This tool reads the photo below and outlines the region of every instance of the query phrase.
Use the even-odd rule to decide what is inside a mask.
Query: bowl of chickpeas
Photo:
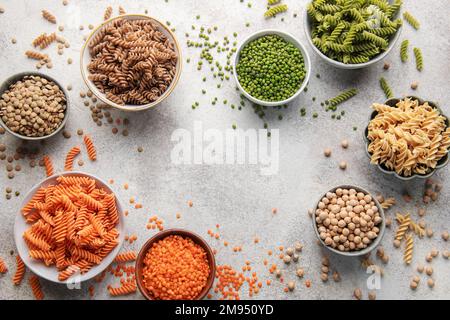
[[[320,242],[329,250],[339,255],[348,256],[361,256],[370,252],[378,246],[385,232],[385,218],[384,211],[379,201],[363,188],[355,186],[343,185],[334,188],[322,195],[316,206],[312,221],[315,232]]]

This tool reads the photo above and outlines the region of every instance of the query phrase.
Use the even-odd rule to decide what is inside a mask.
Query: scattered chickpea
[[[339,273],[336,271],[334,271],[332,276],[334,281],[336,282],[340,282],[341,281],[341,277]]]
[[[289,291],[293,291],[295,288],[295,283],[293,281],[289,281],[288,283],[288,287]]]
[[[448,259],[450,258],[450,251],[446,250],[442,252],[442,254],[443,258]]]
[[[286,264],[290,264],[291,260],[291,257],[289,255],[285,255],[283,258],[283,262]]]
[[[300,252],[302,251],[303,247],[303,246],[300,242],[296,242],[295,245],[295,251]]]
[[[296,275],[300,278],[302,278],[304,275],[304,269],[302,268],[298,268],[296,271]]]
[[[320,277],[322,278],[320,279],[324,282],[327,282],[328,280],[328,274],[324,273],[322,273]]]
[[[353,296],[356,298],[354,299],[361,300],[362,296],[362,292],[360,288],[356,288],[353,293]]]
[[[444,241],[448,241],[449,237],[449,233],[446,231],[444,231],[441,236]]]
[[[418,265],[416,270],[420,273],[423,273],[424,269],[424,266],[422,265]]]
[[[411,83],[411,89],[416,90],[419,84],[417,81],[415,81]]]
[[[376,300],[376,292],[374,291],[370,291],[368,294],[368,299],[371,300]]]
[[[294,262],[298,262],[299,258],[299,255],[297,254],[293,254],[292,259]]]
[[[294,249],[292,248],[287,248],[286,250],[286,254],[289,256],[293,256],[294,252]]]
[[[349,145],[348,140],[342,140],[341,143],[342,148],[347,149]]]
[[[387,217],[385,221],[385,226],[388,228],[390,228],[392,224],[392,221],[391,217]]]
[[[282,274],[281,270],[277,269],[275,272],[276,277],[279,278],[283,275]]]
[[[435,281],[431,278],[427,280],[427,285],[431,288],[433,288],[435,285]]]
[[[339,164],[339,168],[342,170],[345,170],[347,167],[347,162],[343,161],[342,160]]]
[[[417,289],[418,285],[418,283],[414,281],[411,281],[410,284],[410,288],[413,290]]]
[[[324,156],[326,157],[330,157],[332,152],[331,149],[327,148],[324,150]]]
[[[416,276],[413,277],[412,281],[416,282],[417,283],[421,282],[420,281],[420,277],[416,275]]]
[[[434,233],[432,229],[431,228],[427,228],[426,231],[426,233],[427,237],[431,238],[432,237]]]
[[[433,258],[431,255],[432,254],[428,254],[425,259],[427,262],[432,262]]]
[[[434,258],[438,256],[439,255],[439,251],[436,249],[434,247],[430,253],[430,255]]]
[[[394,242],[393,243],[395,248],[398,248],[402,245],[401,244],[400,240],[394,240]]]
[[[425,268],[425,273],[429,276],[431,276],[433,273],[433,268],[430,266],[429,266]]]

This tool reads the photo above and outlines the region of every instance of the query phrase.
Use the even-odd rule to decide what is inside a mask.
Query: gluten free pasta
[[[137,105],[147,104],[156,101],[169,87],[175,76],[178,57],[172,41],[168,39],[156,24],[150,20],[132,20],[119,18],[102,27],[91,40],[88,45],[91,59],[88,69],[90,73],[89,78],[102,93],[111,101],[120,105],[128,104]]]
[[[58,280],[63,281],[78,272],[82,274],[87,272],[94,266],[99,264],[118,244],[119,233],[117,227],[119,218],[114,195],[97,186],[96,181],[88,177],[76,175],[72,176],[61,176],[56,179],[57,184],[39,188],[28,203],[23,207],[21,211],[26,220],[31,226],[24,232],[23,237],[29,249],[29,254],[31,258],[42,261],[46,266],[56,266],[59,272]]]
[[[447,155],[450,147],[450,130],[447,119],[441,114],[439,110],[431,106],[427,102],[420,104],[418,100],[407,98],[399,101],[395,107],[376,103],[371,107],[378,113],[369,123],[367,136],[370,142],[368,150],[371,155],[371,163],[381,165],[403,176],[410,176],[414,174],[427,174],[436,167],[441,159]]]

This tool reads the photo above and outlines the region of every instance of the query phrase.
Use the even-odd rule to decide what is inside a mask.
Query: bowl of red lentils
[[[141,249],[136,261],[136,280],[139,290],[146,299],[151,300],[201,300],[207,295],[213,284],[215,277],[216,267],[214,254],[207,242],[195,233],[181,229],[169,229],[158,233],[147,241]]]

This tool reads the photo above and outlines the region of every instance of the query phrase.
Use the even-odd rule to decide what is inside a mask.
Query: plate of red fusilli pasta
[[[100,179],[92,175],[80,172],[67,172],[50,176],[32,188],[26,196],[15,220],[14,236],[18,252],[26,266],[37,275],[51,281],[59,283],[78,283],[94,277],[106,269],[112,262],[118,253],[124,240],[124,228],[123,207],[107,184]]]

